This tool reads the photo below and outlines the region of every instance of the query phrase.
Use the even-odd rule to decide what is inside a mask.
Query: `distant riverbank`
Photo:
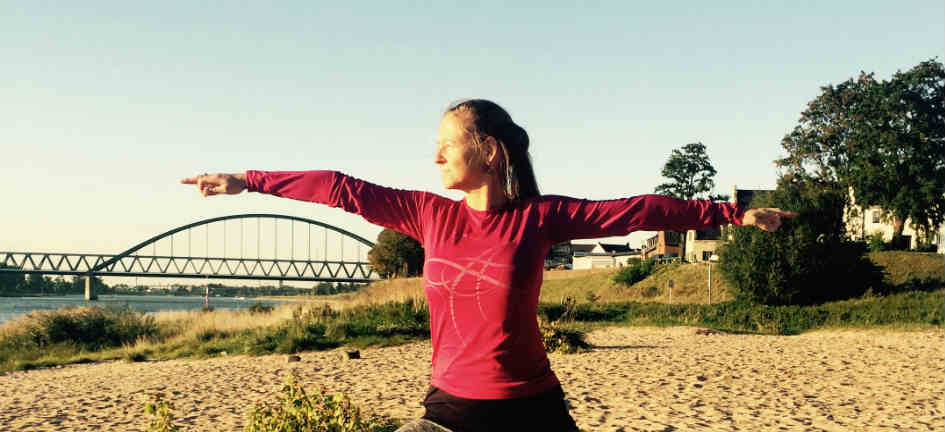
[[[135,311],[145,313],[172,310],[198,310],[204,308],[204,296],[188,296],[126,295],[100,295],[97,301],[86,301],[83,295],[68,295],[66,296],[42,296],[4,297],[0,304],[0,324],[18,316],[37,310],[49,310],[65,307],[100,306],[108,306],[127,307]],[[271,305],[275,305],[294,302],[294,299],[264,298],[218,297],[210,297],[210,307],[217,309],[229,309],[233,310],[246,309],[256,302]]]

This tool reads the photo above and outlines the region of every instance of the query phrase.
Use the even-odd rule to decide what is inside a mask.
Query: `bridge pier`
[[[90,274],[85,277],[85,300],[90,301],[94,301],[98,300],[98,296],[94,291],[94,287],[92,282],[94,277]]]

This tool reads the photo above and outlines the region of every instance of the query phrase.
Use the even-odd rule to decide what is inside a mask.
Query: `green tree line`
[[[29,274],[0,272],[0,296],[58,295],[85,294],[85,277],[73,276],[68,279],[62,276],[52,277],[40,274]],[[93,286],[98,294],[111,294],[113,290],[98,277],[93,277]],[[13,268],[8,266],[0,265],[4,268]]]

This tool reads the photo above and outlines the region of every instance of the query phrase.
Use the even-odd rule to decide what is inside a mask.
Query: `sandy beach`
[[[585,431],[773,431],[945,431],[945,331],[835,330],[792,336],[706,334],[693,327],[654,328],[609,328],[592,333],[588,339],[597,347],[591,352],[575,355],[551,355],[552,366],[560,378],[579,426]],[[0,377],[0,431],[144,431],[147,420],[141,404],[150,394],[163,393],[175,406],[176,421],[194,431],[238,431],[253,402],[274,400],[287,375],[298,374],[307,387],[320,386],[331,392],[346,392],[355,403],[383,415],[406,419],[422,415],[421,399],[427,387],[431,351],[427,341],[396,347],[361,350],[361,360],[342,360],[340,351],[301,353],[302,362],[289,363],[280,355],[262,357],[228,356],[212,359],[136,363],[114,362],[7,374]]]

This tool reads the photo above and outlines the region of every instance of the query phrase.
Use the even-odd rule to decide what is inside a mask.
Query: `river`
[[[204,305],[204,296],[156,296],[134,295],[100,295],[98,301],[86,301],[83,295],[65,296],[31,297],[0,297],[0,324],[20,315],[26,314],[35,310],[54,309],[73,306],[126,306],[138,312],[153,312],[165,310],[179,310],[202,309]],[[245,309],[258,302],[263,304],[276,305],[289,302],[288,301],[268,300],[249,298],[245,299],[228,297],[210,297],[210,305],[215,309]]]

